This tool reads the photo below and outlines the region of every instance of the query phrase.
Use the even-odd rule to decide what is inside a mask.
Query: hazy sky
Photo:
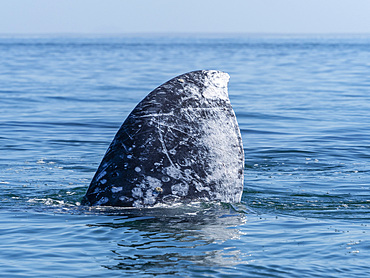
[[[320,33],[370,33],[370,0],[181,0],[50,0],[0,0],[0,34],[79,33],[149,33],[153,32],[178,33]]]

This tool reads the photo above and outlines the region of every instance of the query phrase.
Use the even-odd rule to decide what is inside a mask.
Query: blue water
[[[5,277],[320,277],[370,277],[370,267],[370,36],[188,36],[75,37],[0,37],[0,276]],[[177,75],[197,69],[217,69],[230,73],[229,94],[241,129],[246,157],[244,193],[241,204],[199,204],[168,209],[118,209],[81,207],[79,203],[110,142],[124,119],[142,98],[156,87]]]

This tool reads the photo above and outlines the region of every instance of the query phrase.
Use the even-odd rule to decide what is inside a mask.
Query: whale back
[[[159,204],[170,204],[174,202],[205,201],[218,201],[231,203],[240,201],[243,188],[243,179],[244,157],[241,135],[235,115],[229,100],[227,87],[229,75],[219,71],[195,71],[178,76],[160,86],[150,93],[137,105],[124,122],[116,134],[100,164],[82,201],[83,205],[99,205],[129,207],[149,207]]]

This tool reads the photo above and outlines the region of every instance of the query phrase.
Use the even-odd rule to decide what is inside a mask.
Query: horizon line
[[[26,33],[16,32],[10,33],[12,32],[1,33],[0,31],[0,36],[64,36],[183,36],[187,35],[198,36],[234,36],[238,35],[247,36],[370,36],[370,32],[38,32]]]

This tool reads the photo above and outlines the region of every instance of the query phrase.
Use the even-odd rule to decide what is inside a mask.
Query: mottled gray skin
[[[227,86],[229,75],[219,71],[195,71],[176,77],[155,89],[137,105],[119,129],[108,149],[82,201],[82,205],[96,205],[130,207],[151,207],[157,204],[170,204],[174,202],[205,201],[240,202],[243,186],[244,155],[241,136],[234,112],[228,97]]]

